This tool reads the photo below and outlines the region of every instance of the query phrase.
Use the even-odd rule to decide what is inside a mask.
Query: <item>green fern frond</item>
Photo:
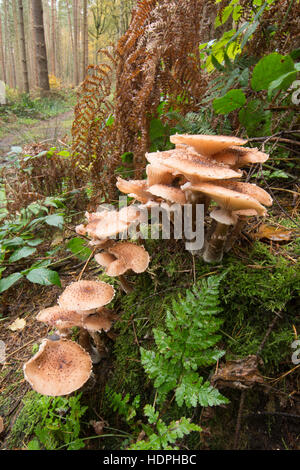
[[[205,406],[212,406],[229,402],[223,396],[198,374],[198,369],[213,365],[224,355],[224,351],[214,348],[220,339],[218,332],[223,321],[215,316],[222,312],[219,297],[219,285],[224,275],[221,276],[212,276],[196,285],[191,290],[186,292],[185,297],[173,301],[172,310],[167,312],[166,321],[167,333],[159,329],[154,329],[154,337],[156,345],[156,351],[147,351],[141,347],[141,361],[149,377],[153,380],[160,401],[164,401],[170,391],[174,391],[177,404],[181,407],[184,403],[189,407],[200,405]]]

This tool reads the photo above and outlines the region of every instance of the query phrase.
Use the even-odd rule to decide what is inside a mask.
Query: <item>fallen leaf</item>
[[[245,358],[237,360],[228,361],[218,369],[216,373],[213,376],[211,380],[212,385],[216,384],[218,388],[224,388],[228,387],[243,390],[251,388],[258,383],[263,383],[263,378],[258,370],[258,357],[254,355],[250,355]]]
[[[253,236],[254,238],[261,239],[265,238],[274,241],[278,242],[283,241],[288,241],[291,239],[292,235],[292,231],[290,230],[283,229],[280,227],[276,227],[264,224],[262,224],[259,228],[258,232],[256,232]]]
[[[24,329],[26,325],[26,321],[23,319],[18,318],[7,328],[10,329],[12,331],[22,330]]]

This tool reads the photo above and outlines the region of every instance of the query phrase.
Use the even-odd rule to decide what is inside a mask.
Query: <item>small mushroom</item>
[[[116,243],[112,246],[108,248],[108,253],[100,253],[95,256],[95,260],[102,266],[106,268],[105,271],[108,276],[115,277],[119,277],[120,282],[123,289],[126,293],[128,293],[133,290],[122,275],[131,270],[136,273],[142,273],[149,267],[150,258],[148,253],[143,246],[141,246],[128,242],[119,242],[121,243]]]
[[[149,192],[157,197],[161,198],[168,201],[172,203],[183,205],[187,203],[185,192],[178,188],[161,184],[157,184],[155,185],[154,185],[149,188]]]
[[[74,311],[82,315],[89,315],[97,312],[102,307],[111,302],[115,294],[114,288],[110,285],[101,281],[95,281],[81,280],[70,284],[64,291],[58,300],[58,303],[61,308]]]
[[[218,262],[222,260],[224,247],[227,237],[229,227],[237,222],[237,216],[233,211],[248,210],[255,210],[260,215],[265,215],[266,209],[260,204],[258,200],[251,196],[218,184],[204,183],[192,184],[186,184],[182,189],[202,192],[218,203],[222,211],[213,212],[211,215],[217,222],[216,228],[209,241],[206,240],[203,257],[206,262]],[[249,187],[245,187],[249,192]]]
[[[24,376],[34,390],[42,395],[55,396],[67,395],[81,388],[87,381],[91,375],[92,367],[92,362],[88,353],[78,344],[72,341],[61,339],[58,341],[52,341],[45,339],[42,343],[39,350],[24,366]]]

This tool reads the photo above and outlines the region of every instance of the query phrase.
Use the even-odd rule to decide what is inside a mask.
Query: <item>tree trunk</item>
[[[2,24],[2,19],[0,15],[0,57],[1,69],[2,71],[0,76],[2,80],[6,83],[7,79],[5,63],[4,50],[3,43]]]
[[[84,81],[86,71],[88,64],[88,0],[83,0],[83,58],[82,75]]]
[[[16,79],[17,87],[21,89],[23,81],[22,77],[21,64],[20,43],[20,33],[18,17],[18,10],[16,2],[16,0],[13,0],[12,6],[13,16],[15,34],[14,41],[15,48],[16,70]]]
[[[78,11],[78,0],[73,0],[73,15],[74,35],[74,51],[75,79],[75,85],[77,86],[79,83],[80,78],[79,77],[79,32]]]
[[[29,93],[28,67],[27,61],[26,48],[25,40],[24,19],[23,4],[22,0],[18,0],[19,12],[20,37],[21,47],[21,55],[22,63],[23,77],[24,82],[23,84],[25,93]]]
[[[56,0],[51,0],[51,71],[54,76],[56,76]]]
[[[37,61],[38,71],[38,75],[39,87],[44,91],[50,91],[48,71],[47,54],[45,40],[45,36],[43,18],[43,11],[42,0],[31,0],[33,4],[33,20],[35,35],[35,42]]]
[[[30,75],[31,79],[32,87],[37,87],[38,85],[38,79],[37,60],[36,53],[33,53],[29,55],[30,59]],[[33,24],[33,5],[31,0],[29,3],[29,46],[31,51],[35,51],[34,25]]]

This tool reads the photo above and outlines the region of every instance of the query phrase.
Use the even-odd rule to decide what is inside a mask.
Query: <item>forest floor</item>
[[[74,113],[73,109],[57,115],[49,119],[43,120],[30,120],[30,123],[24,124],[19,122],[17,123],[6,123],[1,125],[2,136],[0,139],[0,162],[3,164],[10,157],[6,157],[12,147],[17,147],[36,142],[46,142],[54,145],[58,139],[64,142],[68,141],[71,134],[71,129]]]

